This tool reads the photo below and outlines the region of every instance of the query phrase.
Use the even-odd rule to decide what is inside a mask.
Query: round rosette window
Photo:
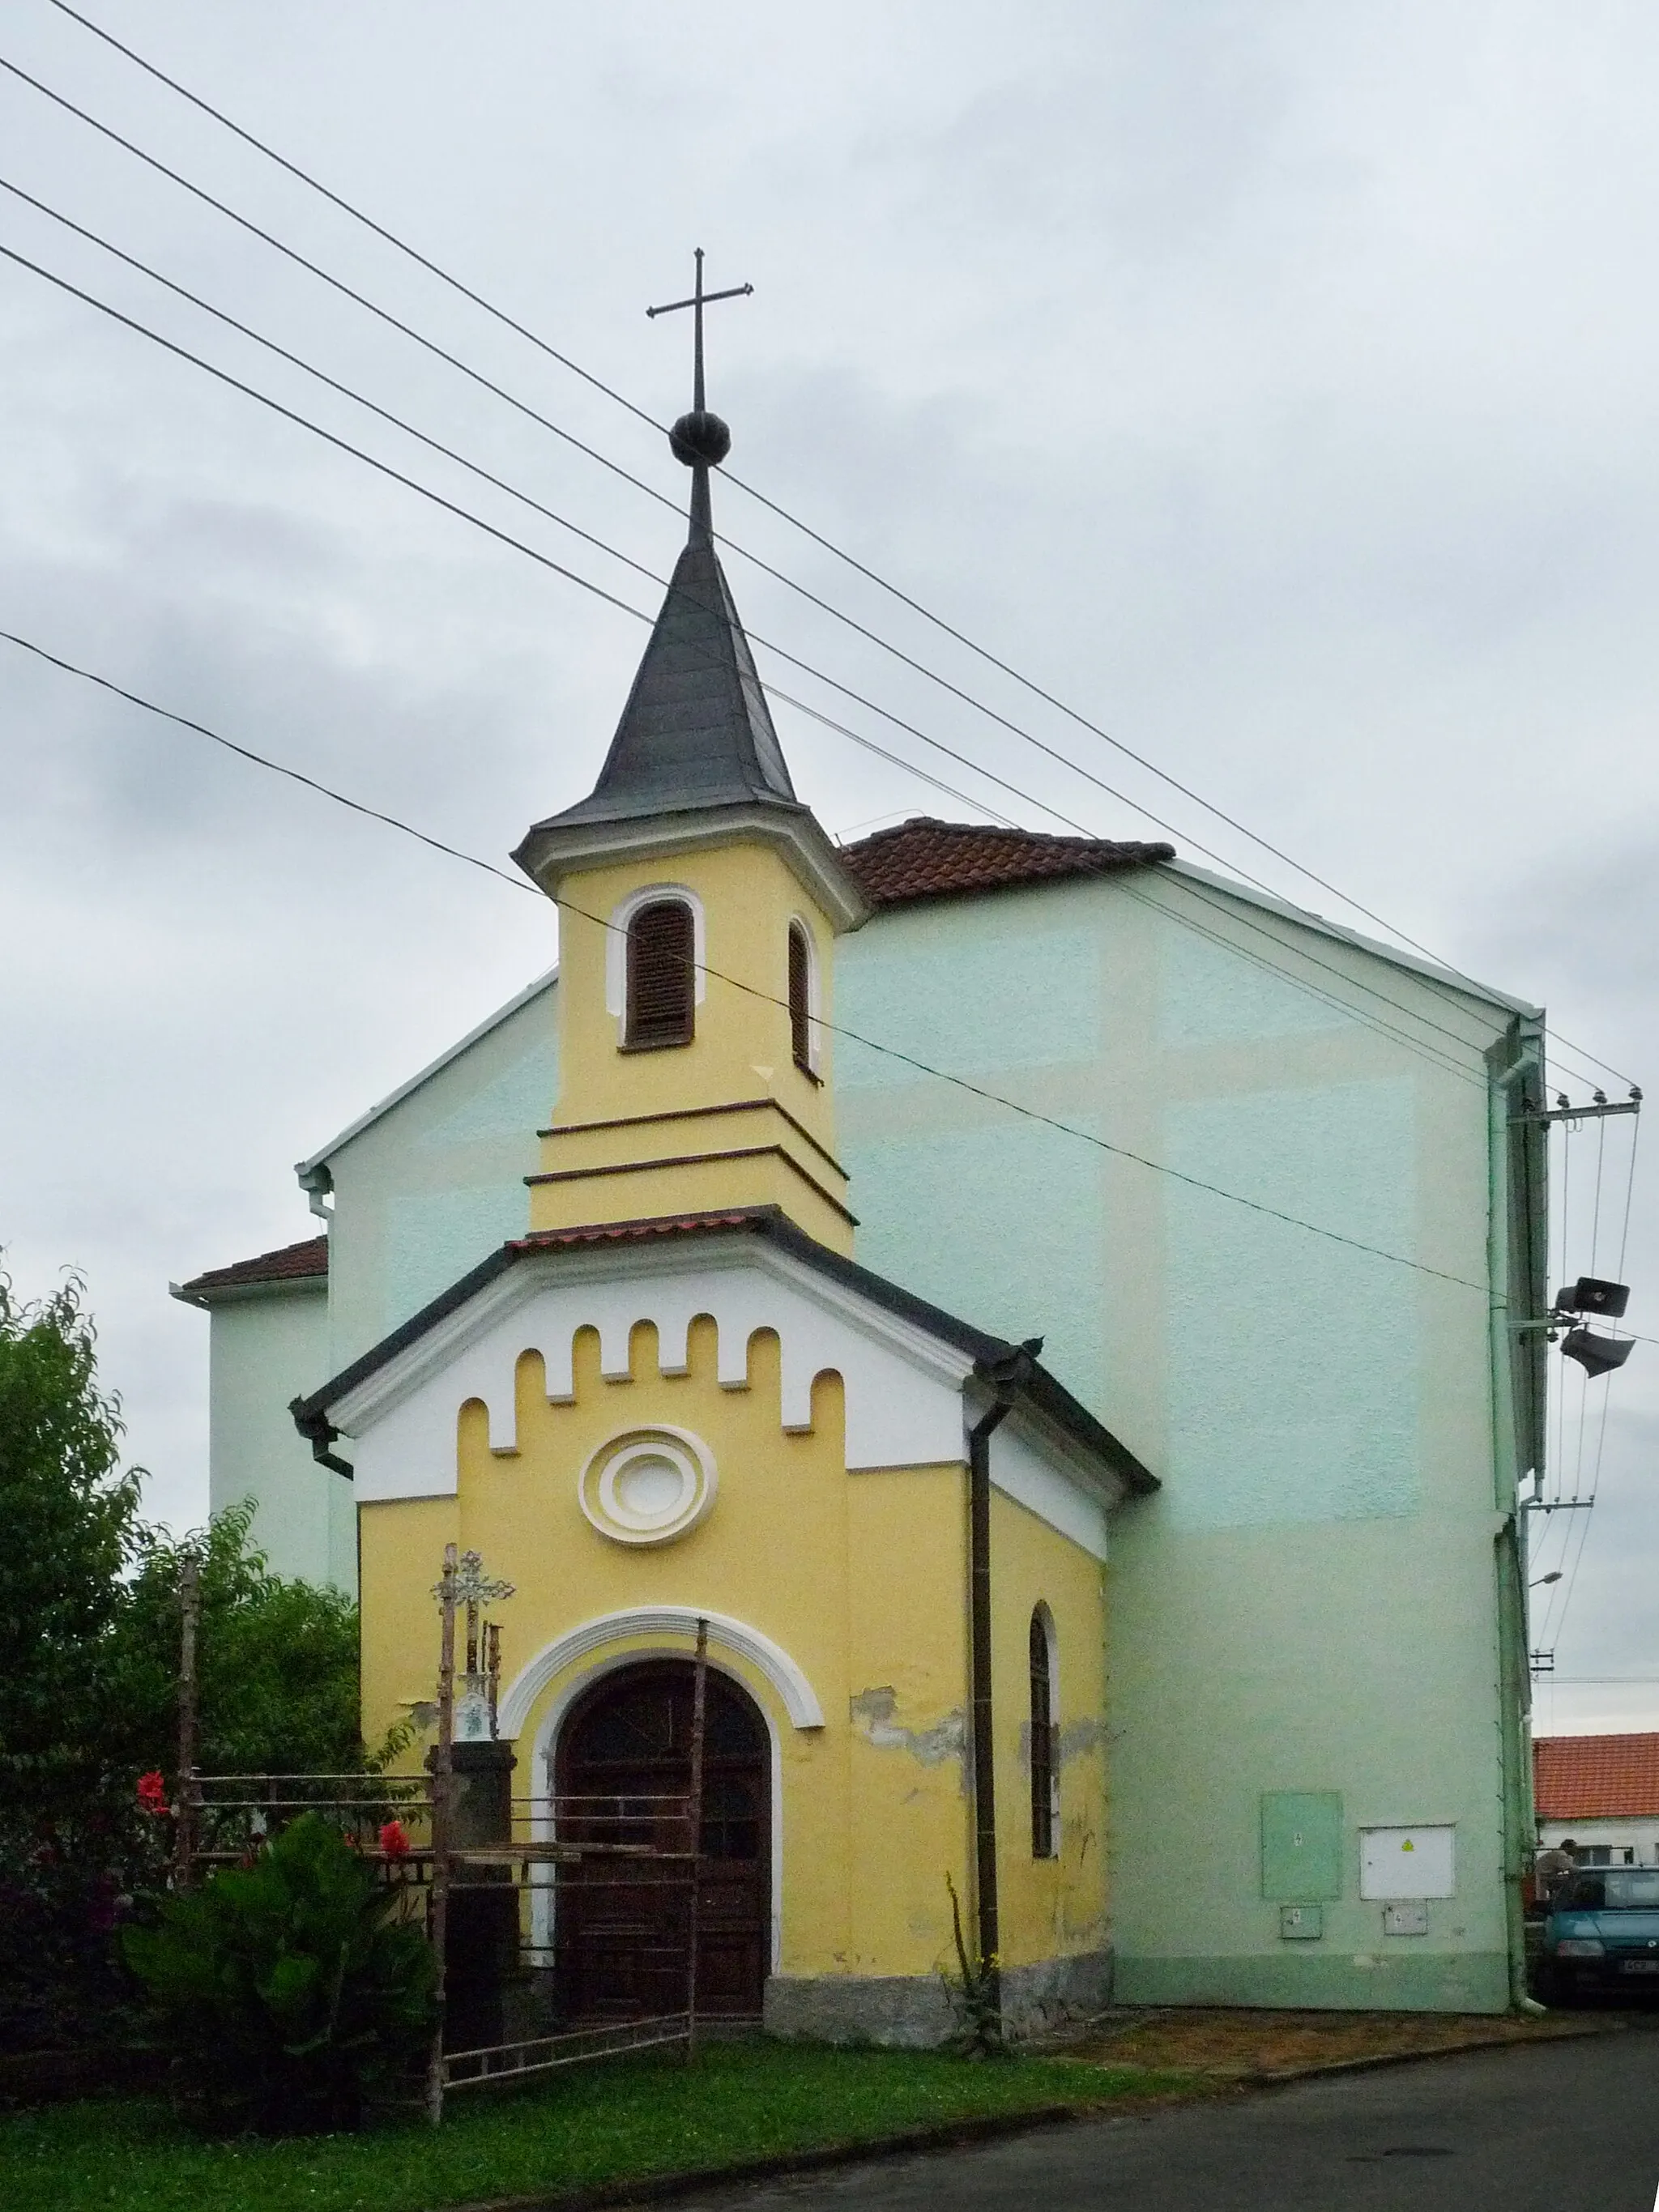
[[[662,1544],[684,1535],[704,1517],[714,1502],[717,1480],[714,1462],[706,1445],[689,1431],[665,1427],[635,1430],[607,1441],[594,1452],[582,1471],[578,1491],[583,1512],[597,1530],[615,1541],[637,1545]]]

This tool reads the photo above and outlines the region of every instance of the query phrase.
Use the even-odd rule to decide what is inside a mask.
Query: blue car
[[[1547,2003],[1563,2004],[1578,1995],[1595,1992],[1633,1997],[1646,1994],[1659,1997],[1659,1869],[1612,1868],[1576,1872],[1556,1897],[1547,1917],[1538,1978],[1539,1994]]]

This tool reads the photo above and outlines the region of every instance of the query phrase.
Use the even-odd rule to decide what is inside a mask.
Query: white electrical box
[[[1361,1899],[1383,1901],[1451,1897],[1455,1891],[1455,1826],[1449,1823],[1417,1826],[1362,1827],[1359,1832]]]

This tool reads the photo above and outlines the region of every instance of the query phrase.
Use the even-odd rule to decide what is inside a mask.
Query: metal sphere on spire
[[[668,433],[671,447],[677,459],[688,466],[718,466],[728,454],[732,443],[730,429],[723,419],[707,409],[698,408],[679,417]]]

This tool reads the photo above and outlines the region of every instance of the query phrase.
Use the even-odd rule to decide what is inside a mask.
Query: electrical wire
[[[458,518],[473,522],[507,544],[552,568],[555,572],[642,622],[650,622],[648,616],[509,534],[500,531],[467,509],[442,497],[416,480],[395,469],[228,372],[10,247],[0,244],[0,254],[42,277],[132,331],[271,410],[298,427],[307,428],[339,449],[435,502]],[[253,341],[421,442],[577,535],[583,541],[617,558],[663,588],[672,590],[672,584],[520,490],[321,370],[268,337],[85,228],[2,178],[0,186],[80,235]],[[1322,990],[1302,975],[1229,939],[1225,948],[1262,968],[1392,1041],[1399,1042],[1434,1066],[1484,1090],[1485,1084],[1432,1045]],[[1478,1045],[1426,1015],[1403,1004],[1389,994],[1355,978],[1304,948],[1289,948],[1277,934],[1249,916],[1234,915],[1217,900],[1207,898],[1197,884],[1185,878],[1176,879],[1191,896],[1237,920],[1282,950],[1324,969],[1410,1019],[1446,1035],[1467,1050],[1479,1050]],[[950,795],[977,807],[1010,827],[1016,826],[1010,817],[963,793],[797,698],[769,684],[763,686],[770,696],[806,714],[834,732]],[[897,717],[885,715],[889,720],[975,775],[981,775],[1013,797],[1041,809],[1067,829],[1088,838],[1094,835],[1085,824],[1035,799],[1015,785]],[[752,641],[792,661],[794,657],[758,638]],[[795,662],[809,673],[822,677],[823,672],[803,662]],[[872,705],[858,693],[847,694],[861,705]],[[876,706],[872,710],[884,714],[886,711]],[[834,685],[835,678],[823,678]]]
[[[145,264],[70,219],[15,185],[9,185],[5,187],[19,198],[26,201],[52,219],[133,267],[206,313],[237,330],[240,333],[282,357],[310,375],[395,425],[431,448],[490,483],[572,533],[649,579],[660,588],[670,588],[668,582],[644,565],[585,530],[553,509],[447,447],[410,424],[387,410],[308,363],[301,357],[246,325],[167,278]],[[981,775],[1015,797],[1048,814],[1065,827],[1086,836],[1094,834],[1071,817],[1024,792],[1018,786],[958,752],[857,692],[822,670],[784,648],[757,635],[751,635],[750,643],[774,653],[780,659],[811,675],[869,711],[876,714],[933,748],[945,753],[972,773]],[[124,323],[137,333],[149,337],[208,373],[232,385],[245,394],[286,415],[289,420],[316,431],[319,434],[329,438],[343,450],[376,467],[385,468],[385,465],[375,461],[358,449],[324,431],[318,430],[318,426],[280,404],[256,389],[165,337],[134,319],[125,315],[105,301],[12,249],[0,246],[0,251],[21,266],[30,270],[104,313]],[[410,488],[422,492],[425,496],[436,497],[412,480],[392,471],[386,471]],[[790,703],[810,714],[817,711],[804,706],[803,702],[788,698],[788,695],[774,690],[773,696],[785,698]],[[462,519],[478,520],[449,502],[440,502],[448,505],[451,512],[461,515]],[[1122,803],[1133,806],[1133,803],[1102,783],[1100,787],[1112,796],[1122,799]],[[16,67],[0,56],[0,68],[12,70],[15,74],[23,75]],[[570,571],[560,568],[559,572],[570,580],[583,581]],[[326,273],[317,270],[315,264],[302,260],[302,265],[326,277]],[[519,546],[519,550],[530,550],[515,540],[505,538],[504,541]],[[269,234],[249,224],[258,236],[269,239]],[[637,609],[627,609],[641,619],[650,620],[649,617],[641,616]],[[176,173],[165,169],[164,165],[157,164],[167,176],[176,178]],[[222,204],[210,199],[210,196],[204,195],[214,206],[222,208]],[[119,143],[126,146],[130,143],[112,133]],[[395,326],[408,332],[408,326],[397,322]],[[611,603],[622,607],[624,603],[613,599]],[[225,210],[239,222],[244,219],[234,216],[234,211]],[[71,106],[71,112],[80,115],[82,112]],[[187,185],[187,180],[176,179],[186,184],[188,189],[198,189]],[[152,158],[141,153],[139,157],[147,160]],[[355,299],[361,296],[354,293],[348,295]],[[102,130],[105,126],[94,124],[94,127]],[[837,727],[841,726],[831,722],[829,726]],[[665,501],[665,504],[673,506],[673,502]],[[500,388],[491,386],[491,389],[499,392]],[[884,755],[888,759],[895,758],[890,755]],[[36,80],[25,78],[33,84]],[[445,354],[444,359],[454,358]],[[532,553],[532,557],[544,558]],[[410,336],[419,335],[409,331]],[[853,734],[843,730],[842,734]],[[596,586],[584,586],[596,590]],[[504,536],[497,531],[496,536]],[[487,528],[491,526],[480,525]],[[1004,821],[1008,817],[1000,817]]]
[[[0,243],[0,257],[13,262],[256,402],[459,519],[467,522],[617,610],[650,627],[655,618],[580,574],[255,387],[13,248]],[[811,705],[769,684],[762,686],[767,694],[854,744],[955,797],[962,794]],[[933,738],[924,741],[1021,798],[1019,790]],[[1006,817],[997,817],[1007,828],[1018,826]]]
[[[1623,1281],[1634,1186],[1636,1161],[1641,1116],[1633,1116],[1615,1279]],[[1592,1509],[1599,1494],[1611,1399],[1611,1387],[1603,1389],[1589,1497]],[[1564,1631],[1589,1531],[1589,1517],[1588,1513],[1571,1569],[1566,1579],[1554,1630],[1557,1644]],[[1593,1242],[1591,1274],[1595,1268],[1595,1246]],[[1598,1127],[1604,1138],[1606,1125],[1604,1119]],[[1601,1163],[1598,1157],[1598,1206]],[[1636,1337],[1633,1340],[1651,1342],[1655,1340]],[[1610,1387],[1610,1375],[1602,1380]],[[1613,1324],[1616,1334],[1620,1324]]]
[[[958,629],[728,469],[726,479],[968,650],[1267,853],[1454,976],[1462,973],[1422,944],[1260,836]],[[64,0],[51,0],[62,13],[446,285],[637,418],[660,432],[664,427],[656,418],[389,229]],[[281,251],[470,376],[488,384],[477,372],[196,186],[1,57],[2,66]],[[757,556],[723,537],[722,543],[923,674],[1091,781],[1090,773]],[[581,451],[659,501],[665,496],[493,384],[489,388]],[[1265,890],[1267,886],[1121,794],[1113,793],[1146,817]],[[1556,1033],[1557,1042],[1623,1081],[1631,1079],[1592,1053]]]
[[[823,1030],[1001,1109],[1166,1178],[1350,1249],[1477,1292],[1498,1310],[1504,1304],[1489,1285],[1321,1225],[1149,1158],[841,1024],[815,1017]],[[390,814],[367,805],[220,736],[204,725],[171,711],[9,630],[0,630],[0,637],[52,665],[116,694],[154,715],[211,738],[252,763],[285,774],[325,797],[417,838],[422,843],[527,890],[492,864],[451,848]],[[704,963],[697,963],[704,975],[762,1002],[787,1012],[789,1001]],[[625,936],[625,928],[561,896],[556,902],[562,915],[573,915],[609,933]]]
[[[680,509],[676,502],[595,449],[420,331],[3,56],[0,56],[0,67],[122,149],[414,343],[445,362],[462,374],[678,514]],[[297,366],[332,384],[335,389],[359,400],[359,403],[395,420],[398,419],[339,383],[323,375],[323,373],[16,186],[9,188],[52,219],[61,222],[188,299],[192,304],[232,325],[257,343],[281,354]],[[1183,835],[1124,793],[1011,722],[1004,724],[1056,762],[1066,767],[1133,811],[1173,835]],[[757,635],[751,635],[751,643],[763,646],[929,744],[938,742],[836,680],[824,672]],[[793,580],[722,536],[720,543],[738,552],[779,581],[800,592],[814,603],[902,659],[908,658],[830,604],[818,599]],[[1079,829],[1081,834],[1092,835],[1059,811],[1019,791],[1018,787],[963,759],[963,763],[1071,829]],[[496,478],[489,478],[512,495],[536,507],[552,520],[577,535],[589,538],[590,542],[603,544],[571,522]],[[1226,868],[1233,864],[1188,836],[1184,842]],[[957,696],[998,721],[1005,720],[956,687],[948,685],[945,688],[957,691]],[[629,566],[641,568],[641,565],[608,545],[603,549]],[[438,448],[465,467],[475,465],[440,446]],[[933,674],[917,662],[908,663],[927,676]],[[475,469],[475,473],[488,476],[489,471]],[[1257,884],[1262,890],[1269,890],[1266,884]],[[951,757],[962,760],[962,756],[952,753]],[[663,580],[653,577],[660,585]],[[424,434],[410,432],[418,437]],[[427,443],[437,443],[428,438]],[[933,678],[943,684],[945,679]]]

